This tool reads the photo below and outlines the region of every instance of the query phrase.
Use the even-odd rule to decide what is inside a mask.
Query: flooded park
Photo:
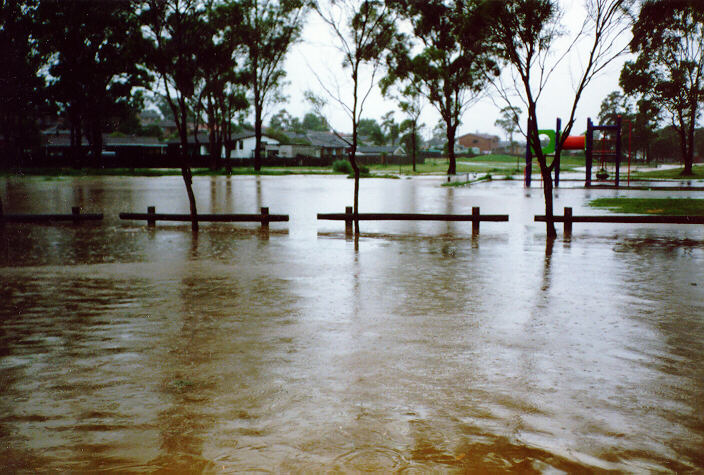
[[[361,180],[360,211],[470,214],[477,205],[486,214],[509,214],[509,222],[483,222],[477,235],[466,222],[363,221],[358,241],[345,235],[345,222],[316,220],[317,213],[340,213],[351,204],[353,181],[339,175],[195,177],[194,188],[200,213],[257,213],[262,206],[291,218],[263,232],[257,223],[202,223],[199,233],[192,233],[189,224],[119,220],[119,212],[145,212],[149,205],[164,213],[187,213],[188,202],[181,177],[0,177],[4,213],[69,213],[72,206],[104,215],[103,221],[78,224],[5,224],[0,233],[0,462],[2,472],[121,472],[236,473],[398,472],[402,473],[491,472],[700,472],[704,463],[704,225],[576,223],[572,234],[548,242],[544,225],[533,220],[545,210],[539,182],[527,190],[520,180],[487,182],[465,187],[443,187],[441,176]],[[565,181],[555,195],[556,215],[567,205],[577,214],[609,214],[587,206],[590,199],[614,196],[704,198],[704,191],[585,189],[580,182]]]

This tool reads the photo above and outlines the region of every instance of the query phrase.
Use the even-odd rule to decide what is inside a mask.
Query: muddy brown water
[[[442,178],[362,181],[361,211],[467,213],[476,205],[485,213],[510,214],[509,223],[482,223],[480,235],[472,237],[470,223],[365,222],[358,242],[344,237],[344,223],[316,221],[317,212],[342,212],[351,199],[352,183],[341,177],[287,177],[196,177],[195,188],[201,213],[256,212],[262,205],[291,216],[290,223],[274,223],[265,235],[253,224],[204,224],[196,236],[186,225],[161,223],[154,229],[116,218],[120,211],[144,212],[149,204],[164,212],[185,212],[188,208],[181,178],[5,178],[0,183],[5,213],[65,213],[74,205],[105,214],[103,223],[45,225],[6,224],[0,232],[0,465],[3,471],[234,472],[340,472],[585,471],[704,471],[704,228],[696,226],[575,224],[573,238],[546,243],[544,225],[533,222],[533,214],[543,214],[541,189],[524,190],[519,182],[487,183],[466,188],[441,188]],[[555,207],[574,206],[575,214],[602,213],[585,207],[589,199],[601,196],[643,196],[648,193],[574,188],[558,190]],[[666,196],[703,198],[703,192],[677,192]]]

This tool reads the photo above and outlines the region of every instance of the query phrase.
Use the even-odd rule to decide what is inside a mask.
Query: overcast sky
[[[344,80],[350,74],[341,68],[341,55],[335,48],[336,43],[327,26],[320,19],[315,12],[310,12],[303,34],[303,41],[295,46],[287,57],[286,66],[288,83],[285,87],[286,102],[269,107],[266,123],[271,115],[283,107],[294,117],[301,117],[312,109],[304,98],[304,93],[309,90],[325,97],[325,92],[319,83],[316,74],[328,85],[340,84],[341,90],[345,89]],[[574,95],[573,83],[580,70],[580,64],[585,57],[584,48],[572,52],[568,59],[562,62],[552,77],[546,97],[541,100],[539,113],[540,128],[554,128],[556,116],[567,120]],[[618,89],[618,78],[622,64],[628,57],[622,57],[613,63],[587,88],[578,108],[576,125],[573,134],[581,134],[586,128],[587,117],[597,118],[602,99],[611,91]],[[498,135],[503,139],[505,134],[493,124],[499,116],[499,111],[505,104],[497,95],[492,98],[487,98],[468,109],[462,119],[462,123],[458,130],[458,135],[470,132],[488,133]],[[394,101],[383,98],[376,85],[365,106],[363,117],[381,121],[381,116],[390,111],[396,111],[396,121],[404,120]],[[584,20],[583,0],[560,0],[564,11],[563,22],[568,30],[574,31]],[[343,132],[351,132],[351,122],[341,106],[330,100],[324,110],[324,114],[336,130]],[[426,125],[422,135],[428,136],[440,117],[431,104],[426,104],[421,119]],[[630,33],[619,39],[625,46],[630,38]],[[565,38],[558,45],[563,46],[568,43]],[[556,52],[565,50],[557,47]]]

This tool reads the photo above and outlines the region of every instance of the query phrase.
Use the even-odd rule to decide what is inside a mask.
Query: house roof
[[[348,148],[349,144],[344,140],[331,132],[310,131],[305,134],[311,144],[311,145],[326,148]]]
[[[494,135],[489,134],[475,133],[467,133],[457,138],[471,137],[480,138],[490,140],[499,140],[499,137]]]

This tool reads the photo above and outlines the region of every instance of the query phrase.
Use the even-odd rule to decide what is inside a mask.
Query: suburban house
[[[324,158],[343,159],[347,157],[347,151],[349,147],[349,142],[332,132],[313,131],[308,131],[305,135],[309,143],[318,150],[317,157]]]
[[[401,155],[405,155],[406,153],[402,145],[392,146],[364,145],[359,145],[357,149],[357,155],[364,156],[384,156]]]
[[[458,143],[467,149],[471,150],[476,153],[485,154],[491,153],[499,146],[499,137],[493,135],[474,133],[470,133],[458,137],[457,142]]]
[[[256,138],[253,130],[245,130],[231,135],[230,141],[232,147],[229,158],[242,159],[246,159],[254,157],[254,153],[256,146]],[[262,156],[276,155],[273,153],[269,153],[275,151],[280,142],[275,138],[262,134],[261,140],[262,144]]]

